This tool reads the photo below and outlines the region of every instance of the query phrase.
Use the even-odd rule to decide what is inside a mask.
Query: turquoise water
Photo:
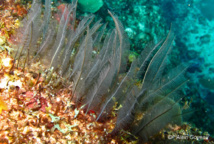
[[[173,65],[185,62],[191,63],[187,73],[190,79],[190,81],[183,90],[184,97],[183,100],[188,102],[189,106],[188,110],[193,113],[185,118],[185,113],[183,119],[199,128],[203,131],[207,131],[213,135],[214,133],[214,90],[214,15],[213,11],[214,7],[214,0],[135,0],[125,0],[121,1],[107,0],[103,0],[104,4],[95,14],[101,17],[106,22],[111,22],[106,10],[108,9],[114,12],[122,22],[129,37],[131,44],[131,50],[138,53],[145,47],[146,43],[152,41],[156,42],[165,36],[171,25],[172,25],[176,36],[171,56],[170,57],[170,61]],[[83,13],[80,8],[80,13]]]

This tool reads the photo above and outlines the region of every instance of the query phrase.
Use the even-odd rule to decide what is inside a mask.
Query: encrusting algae
[[[46,73],[28,72],[19,68],[17,69],[11,69],[13,63],[9,61],[10,65],[3,63],[4,59],[9,59],[12,61],[12,58],[8,55],[7,51],[1,51],[0,55],[2,59],[0,65],[1,69],[0,74],[0,91],[1,89],[0,98],[0,109],[2,112],[0,116],[0,142],[13,143],[58,143],[112,143],[110,142],[116,143],[116,141],[107,135],[113,130],[115,123],[115,118],[113,117],[106,122],[102,123],[95,121],[96,117],[95,113],[92,111],[85,115],[83,109],[71,108],[73,109],[66,109],[68,105],[75,105],[69,102],[69,97],[70,89],[64,88],[58,88],[54,86],[54,79],[46,86],[45,81]],[[56,76],[56,79],[61,78]]]

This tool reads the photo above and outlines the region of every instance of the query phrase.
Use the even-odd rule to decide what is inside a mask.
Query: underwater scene
[[[191,143],[198,144],[214,143],[214,12],[214,0],[208,0],[0,0],[0,144],[105,144],[187,144]]]

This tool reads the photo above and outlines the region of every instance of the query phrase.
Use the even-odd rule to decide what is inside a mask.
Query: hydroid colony
[[[48,69],[50,77],[46,77],[46,83],[50,82],[51,76],[54,72],[68,81],[72,82],[72,86],[64,83],[63,88],[71,88],[71,93],[68,93],[69,97],[69,103],[66,108],[65,113],[75,108],[83,108],[86,115],[92,111],[96,113],[95,120],[104,123],[112,118],[112,113],[116,112],[117,118],[113,131],[109,134],[114,135],[120,132],[120,130],[128,128],[132,134],[140,137],[141,141],[147,141],[149,137],[155,134],[168,124],[181,124],[182,120],[182,111],[179,105],[179,101],[184,97],[177,92],[187,81],[184,75],[187,65],[180,65],[169,71],[164,70],[167,65],[167,57],[171,50],[174,37],[173,31],[170,30],[165,40],[160,41],[157,45],[150,44],[144,49],[139,57],[132,63],[130,67],[127,66],[127,58],[129,50],[129,43],[121,23],[113,13],[109,12],[115,24],[115,28],[107,32],[105,37],[106,24],[101,24],[101,19],[93,23],[94,15],[90,15],[77,22],[76,15],[77,1],[73,1],[72,4],[65,6],[63,11],[58,11],[56,16],[60,16],[59,21],[53,18],[51,13],[51,0],[46,0],[44,13],[42,10],[40,1],[34,1],[28,14],[22,22],[23,26],[19,28],[15,37],[18,47],[15,56],[15,60],[14,67],[30,70],[33,63],[39,62]],[[62,81],[55,79],[56,85]]]

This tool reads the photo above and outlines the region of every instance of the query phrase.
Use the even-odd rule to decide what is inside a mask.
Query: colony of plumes
[[[170,30],[166,39],[161,41],[156,45],[152,43],[145,47],[140,56],[128,67],[127,64],[127,58],[129,50],[129,43],[121,23],[118,19],[112,12],[108,12],[111,16],[115,24],[115,28],[105,33],[106,25],[102,25],[100,20],[93,22],[94,15],[87,16],[77,23],[76,18],[76,12],[77,0],[65,6],[57,12],[57,19],[51,18],[51,0],[46,0],[44,13],[41,7],[41,2],[35,0],[28,14],[22,21],[22,26],[17,30],[17,34],[14,38],[19,44],[14,55],[15,59],[12,67],[23,71],[23,80],[30,80],[25,71],[31,72],[39,69],[41,73],[37,73],[35,83],[28,82],[37,92],[30,91],[25,93],[30,101],[24,106],[36,110],[44,112],[49,111],[49,103],[53,104],[56,110],[47,116],[57,116],[58,111],[62,110],[64,112],[59,124],[55,124],[53,127],[63,133],[69,131],[62,128],[72,128],[69,134],[73,134],[72,130],[75,124],[67,122],[65,116],[76,112],[74,108],[82,109],[86,117],[92,113],[96,113],[95,117],[91,116],[95,123],[102,121],[105,126],[110,122],[111,128],[106,128],[107,132],[112,131],[111,134],[113,135],[128,127],[133,134],[141,137],[142,141],[147,141],[149,137],[155,134],[169,123],[176,124],[180,124],[182,121],[179,103],[182,97],[177,90],[184,85],[187,81],[184,75],[187,65],[180,65],[169,71],[165,69],[168,56],[172,48],[174,37],[173,30]],[[115,127],[112,129],[112,122],[115,112],[117,116]],[[103,134],[102,139],[106,137],[104,130],[101,134]],[[43,70],[43,80],[39,79]],[[42,92],[50,90],[48,95]],[[66,81],[62,81],[59,77],[63,77]],[[47,84],[45,88],[41,84]],[[56,101],[63,99],[61,103]],[[37,63],[37,67],[32,66]],[[61,128],[61,122],[64,124]],[[45,68],[38,67],[44,66]]]

